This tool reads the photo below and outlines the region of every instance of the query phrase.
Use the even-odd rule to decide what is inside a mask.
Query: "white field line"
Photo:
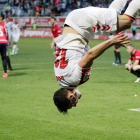
[[[140,108],[135,108],[137,109],[128,109],[126,110],[135,111],[140,111]]]

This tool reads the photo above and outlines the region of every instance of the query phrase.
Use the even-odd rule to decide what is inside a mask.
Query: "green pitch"
[[[140,140],[140,112],[127,110],[132,109],[140,108],[140,83],[133,83],[137,78],[124,69],[124,65],[129,58],[129,54],[127,53],[125,48],[121,48],[122,66],[118,66],[112,65],[114,58],[113,48],[111,48],[105,52],[102,56],[95,60],[92,71],[90,80],[86,83],[80,86],[79,89],[83,95],[78,104],[77,107],[70,110],[68,115],[64,115],[59,113],[53,103],[53,95],[56,90],[60,88],[55,79],[53,67],[54,57],[53,52],[50,48],[51,39],[39,38],[21,38],[18,44],[19,50],[18,54],[10,57],[14,71],[8,72],[9,78],[3,78],[3,69],[0,65],[0,140]],[[103,40],[91,40],[89,45],[93,47],[101,42]],[[138,40],[133,43],[140,49]]]

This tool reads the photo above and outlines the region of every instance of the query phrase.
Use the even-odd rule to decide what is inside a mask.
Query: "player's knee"
[[[125,66],[126,70],[129,66],[127,63]]]
[[[70,100],[68,98],[68,90],[63,88],[62,88],[58,90],[54,93],[53,101],[54,99],[54,104],[57,106],[58,110],[62,113],[66,113],[67,115],[67,110],[70,103]]]
[[[135,71],[139,69],[140,69],[140,68],[139,64],[138,66],[133,66],[132,70],[133,69]]]

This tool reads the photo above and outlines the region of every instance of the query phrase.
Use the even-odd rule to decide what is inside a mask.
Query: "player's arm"
[[[132,68],[133,67],[132,62],[132,61],[133,60],[129,59],[127,65],[130,73]]]
[[[139,65],[139,62],[140,60],[135,60],[134,64],[132,65],[135,66]]]
[[[107,49],[113,45],[118,44],[116,45],[120,45],[126,47],[125,44],[129,43],[130,42],[128,36],[124,36],[124,32],[123,34],[121,34],[117,36],[115,36],[111,39],[107,40],[100,44],[94,47],[88,51],[85,55],[79,62],[79,66],[82,68],[90,68],[92,64],[94,59],[95,59],[99,56]]]
[[[53,49],[54,43],[54,36],[52,42],[50,45],[51,45],[51,49]]]

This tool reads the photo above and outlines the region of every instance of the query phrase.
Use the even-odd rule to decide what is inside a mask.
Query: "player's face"
[[[69,106],[69,109],[73,107],[76,107],[78,102],[78,99],[80,99],[82,95],[79,91],[75,90],[73,92],[68,94],[68,98],[72,98],[72,101]]]
[[[132,54],[133,50],[134,50],[133,47],[129,46],[127,48],[127,52],[130,54]]]
[[[16,20],[15,18],[15,24],[19,23],[18,22],[17,18]]]
[[[50,20],[52,26],[54,26],[56,21],[53,19]]]
[[[6,18],[6,22],[9,22],[9,18]]]

